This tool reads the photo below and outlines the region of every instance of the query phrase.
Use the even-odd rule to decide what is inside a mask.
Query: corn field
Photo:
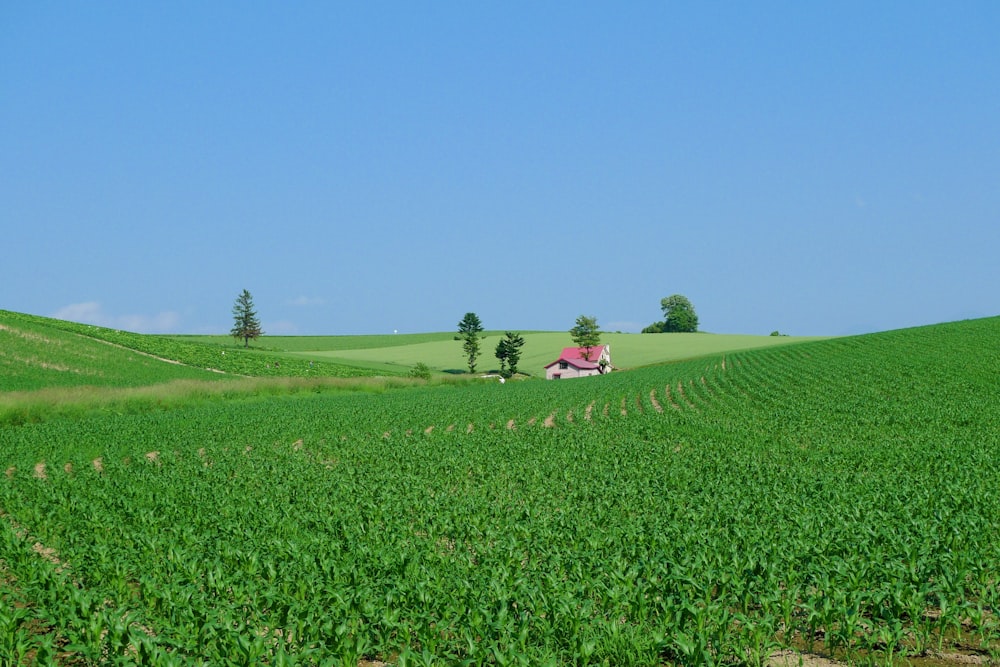
[[[0,664],[85,665],[591,665],[762,665],[781,649],[824,655],[852,664],[906,664],[959,653],[984,662],[1000,658],[1000,319],[994,318],[735,353],[574,381],[404,388],[378,393],[239,398],[144,414],[105,414],[0,428]]]

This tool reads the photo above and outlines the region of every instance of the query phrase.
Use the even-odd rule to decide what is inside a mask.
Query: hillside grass
[[[27,391],[42,389],[88,386],[114,388],[138,387],[183,380],[219,381],[221,376],[206,370],[164,361],[96,338],[65,330],[7,312],[0,311],[0,392]]]
[[[404,373],[420,362],[439,373],[456,374],[468,372],[461,341],[455,340],[455,333],[436,333],[359,336],[304,336],[300,337],[270,336],[260,339],[258,346],[273,353],[301,359],[319,360],[395,373]],[[824,337],[798,337],[700,333],[646,334],[603,333],[601,343],[611,345],[612,359],[616,368],[627,369],[705,355],[824,339]],[[526,331],[522,333],[525,341],[518,367],[521,373],[538,377],[545,377],[544,366],[557,359],[562,348],[574,345],[567,332]],[[477,365],[477,373],[497,372],[499,368],[495,353],[496,345],[504,335],[504,331],[486,331],[481,340],[481,352]],[[232,339],[224,336],[178,337],[226,349],[232,345]]]
[[[245,347],[228,338],[229,346],[210,345],[169,336],[143,334],[0,310],[0,323],[10,327],[33,326],[38,330],[49,330],[75,334],[82,339],[91,339],[149,355],[163,361],[169,361],[196,369],[223,374],[247,377],[358,377],[400,374],[387,371],[379,373],[372,370],[320,360],[312,360],[269,351],[259,346]]]

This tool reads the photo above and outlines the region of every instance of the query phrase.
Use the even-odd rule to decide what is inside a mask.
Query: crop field
[[[841,663],[883,665],[997,664],[1000,649],[1000,317],[867,335],[729,352],[576,381],[417,386],[381,392],[248,397],[138,414],[106,414],[0,428],[0,664],[295,665],[729,665],[796,664],[824,657]]]

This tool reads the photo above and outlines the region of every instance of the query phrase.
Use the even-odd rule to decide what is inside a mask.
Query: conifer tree
[[[525,342],[523,337],[515,332],[506,331],[504,337],[499,341],[496,347],[495,354],[500,363],[500,369],[502,377],[511,377],[517,373],[517,367],[521,354],[521,349]]]
[[[458,335],[455,337],[463,341],[463,349],[466,355],[470,374],[474,373],[477,359],[480,352],[480,341],[479,334],[484,330],[480,318],[474,313],[468,312],[458,324]]]
[[[245,288],[235,301],[232,311],[234,322],[231,334],[236,340],[243,339],[245,348],[249,346],[249,340],[259,338],[263,333],[260,322],[255,311],[252,296]]]

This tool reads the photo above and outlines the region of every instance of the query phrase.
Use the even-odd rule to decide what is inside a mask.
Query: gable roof
[[[585,355],[587,351],[587,347],[568,347],[563,349],[560,358],[564,360],[576,359],[585,360]],[[594,360],[599,359],[608,346],[606,345],[598,345],[590,348],[589,359]]]
[[[600,358],[606,351],[607,345],[599,345],[590,348],[589,360],[583,358],[588,348],[582,347],[571,347],[563,348],[562,352],[557,360],[545,365],[546,369],[560,362],[565,362],[578,369],[590,370],[600,368],[598,362]]]

